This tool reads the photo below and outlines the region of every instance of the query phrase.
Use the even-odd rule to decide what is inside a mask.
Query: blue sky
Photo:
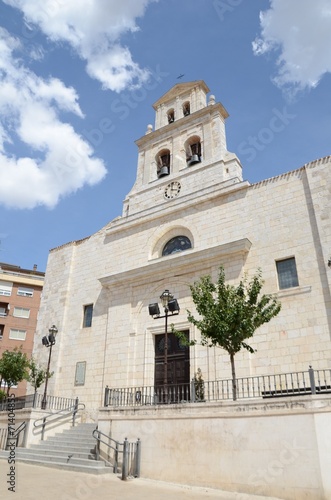
[[[153,103],[176,83],[202,79],[230,114],[227,123],[227,149],[236,153],[242,162],[244,178],[252,183],[301,167],[306,163],[331,154],[331,0],[112,0],[0,0],[0,261],[31,269],[35,263],[44,272],[50,249],[93,234],[122,212],[122,202],[136,180],[137,148],[134,141],[144,135],[148,124],[154,124]]]

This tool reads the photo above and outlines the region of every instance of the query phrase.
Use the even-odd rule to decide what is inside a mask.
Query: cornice
[[[229,242],[199,250],[192,249],[171,255],[150,260],[147,265],[137,267],[124,271],[105,276],[98,279],[102,286],[108,288],[113,286],[127,283],[129,284],[149,281],[151,276],[166,276],[171,272],[172,276],[176,276],[176,273],[182,272],[194,267],[196,269],[205,267],[206,262],[211,263],[220,260],[226,256],[231,255],[244,255],[248,253],[252,244],[249,239],[245,238],[238,240]]]
[[[158,106],[169,101],[170,100],[190,90],[197,88],[201,89],[207,94],[210,90],[206,84],[203,80],[195,80],[197,81],[185,82],[179,83],[174,86],[168,91],[164,94],[152,105],[155,110],[159,107]]]
[[[110,235],[120,231],[130,229],[134,227],[158,218],[175,214],[180,211],[185,210],[202,202],[204,203],[216,198],[247,189],[251,184],[247,181],[241,181],[236,178],[226,180],[202,189],[198,187],[197,191],[192,192],[170,201],[166,200],[158,205],[125,217],[120,217],[112,221],[106,231],[106,235]],[[180,180],[180,175],[175,178],[171,178],[171,180]],[[168,178],[164,185],[165,187],[170,181]],[[155,186],[151,186],[149,189],[155,188]]]
[[[178,134],[182,131],[193,125],[195,120],[199,120],[203,117],[207,115],[211,115],[216,112],[219,113],[225,120],[229,115],[228,113],[221,103],[215,103],[215,104],[207,106],[190,114],[189,116],[185,116],[176,120],[172,123],[159,128],[151,132],[146,134],[134,142],[140,148],[144,147],[151,142],[155,142],[161,139],[163,135],[173,136]]]

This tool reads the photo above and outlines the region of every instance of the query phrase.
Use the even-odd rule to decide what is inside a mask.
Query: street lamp
[[[42,409],[46,409],[47,401],[47,388],[50,371],[50,363],[51,359],[52,347],[56,342],[56,336],[58,332],[57,326],[53,325],[52,326],[49,330],[49,335],[42,338],[42,343],[45,347],[49,348],[49,353],[48,364],[46,373],[46,377],[44,393],[42,401],[41,406]]]
[[[165,331],[164,354],[164,380],[165,402],[168,402],[167,394],[168,392],[167,388],[168,380],[168,319],[169,311],[173,315],[179,314],[180,308],[178,302],[170,292],[167,288],[161,295],[160,297],[165,314],[162,316],[160,315],[160,311],[158,303],[149,304],[149,314],[155,319],[161,318],[165,318]]]

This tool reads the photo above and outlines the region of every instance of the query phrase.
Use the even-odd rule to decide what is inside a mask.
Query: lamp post
[[[47,403],[47,389],[50,370],[50,366],[52,350],[53,345],[55,345],[56,341],[56,336],[58,332],[57,326],[53,325],[52,326],[49,330],[49,335],[42,338],[42,343],[45,347],[49,348],[49,355],[47,369],[46,373],[46,377],[44,393],[42,401],[41,406],[42,409],[46,409]]]
[[[165,318],[164,360],[164,367],[163,380],[165,396],[165,402],[168,402],[168,387],[167,389],[168,381],[168,319],[169,311],[173,315],[179,314],[180,308],[178,302],[170,292],[167,288],[160,296],[161,302],[164,309],[164,315],[162,316],[160,315],[160,311],[158,303],[149,304],[149,314],[155,319],[161,318]]]

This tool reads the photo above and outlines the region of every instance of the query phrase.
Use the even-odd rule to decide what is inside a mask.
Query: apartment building
[[[4,351],[22,347],[23,352],[30,358],[32,353],[34,342],[34,338],[39,308],[44,281],[44,273],[37,270],[36,264],[32,270],[24,269],[15,265],[4,263],[0,263],[0,358]],[[18,396],[26,394],[26,381],[22,381],[17,387],[13,388],[13,392]]]

